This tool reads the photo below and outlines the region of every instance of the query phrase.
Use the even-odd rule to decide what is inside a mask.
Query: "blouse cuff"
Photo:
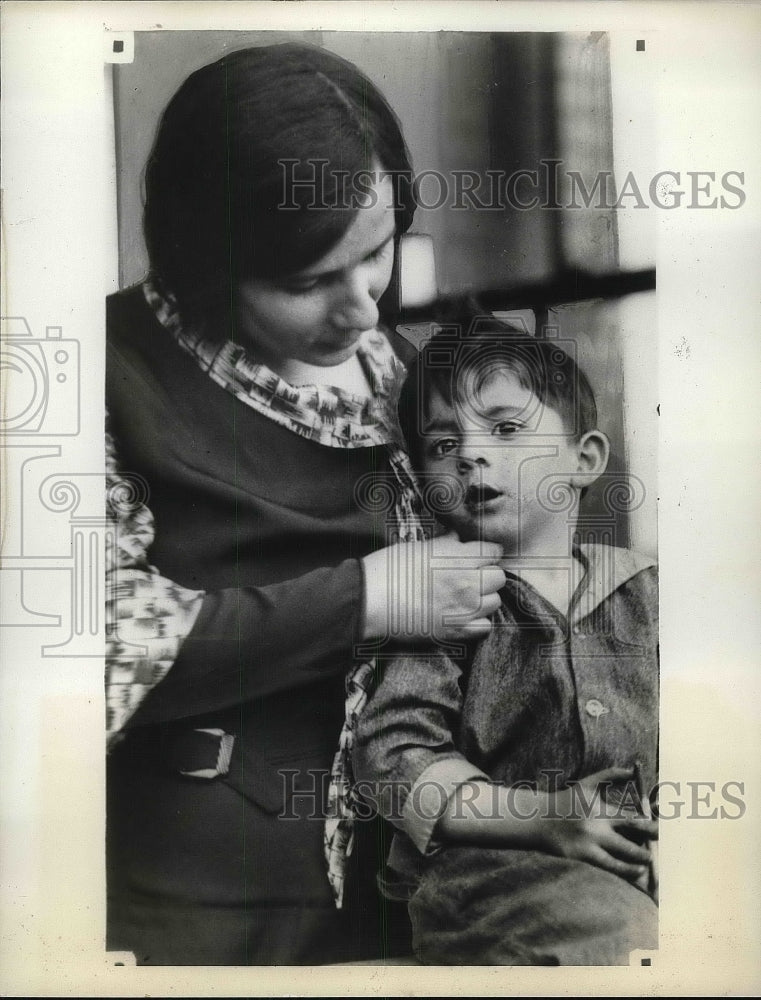
[[[106,691],[107,749],[111,748],[118,740],[117,735],[149,693],[167,674],[177,658],[182,644],[192,629],[201,609],[205,592],[186,589],[160,576],[153,566],[145,570],[113,567],[106,575]]]
[[[445,811],[452,796],[461,785],[472,780],[490,780],[486,773],[459,756],[435,761],[424,770],[412,786],[402,811],[402,819],[404,831],[421,854],[431,854],[441,846],[433,838],[435,827]]]

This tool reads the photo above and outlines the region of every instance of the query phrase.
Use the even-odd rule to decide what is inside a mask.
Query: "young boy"
[[[409,901],[416,956],[426,964],[627,965],[631,949],[658,947],[652,839],[657,835],[645,794],[656,783],[658,696],[657,576],[654,562],[625,549],[578,541],[579,497],[606,469],[610,444],[597,425],[596,403],[586,377],[557,342],[504,332],[461,338],[445,332],[430,340],[408,376],[399,409],[425,495],[448,499],[436,516],[464,540],[486,540],[503,545],[506,582],[491,634],[456,661],[438,649],[394,657],[359,723],[353,763],[359,791],[397,826],[388,863],[386,892]]]

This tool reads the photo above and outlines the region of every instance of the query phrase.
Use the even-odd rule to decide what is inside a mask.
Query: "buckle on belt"
[[[235,740],[235,736],[215,727],[210,729],[200,728],[192,730],[190,734],[202,734],[213,737],[217,740],[215,763],[211,766],[188,770],[179,769],[179,773],[185,776],[205,780],[211,780],[219,776],[225,775],[229,772],[231,757]],[[212,761],[215,750],[214,740],[210,740],[208,748]]]

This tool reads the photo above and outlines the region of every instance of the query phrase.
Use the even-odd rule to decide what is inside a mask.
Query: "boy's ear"
[[[576,445],[577,455],[577,471],[571,476],[571,485],[580,489],[591,486],[595,481],[606,469],[610,453],[610,442],[606,435],[598,429],[585,433]]]

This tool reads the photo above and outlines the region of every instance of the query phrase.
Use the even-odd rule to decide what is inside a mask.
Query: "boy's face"
[[[455,509],[441,516],[441,520],[464,540],[482,539],[503,544],[507,553],[535,545],[557,526],[559,516],[568,525],[579,491],[571,485],[571,477],[580,471],[579,447],[556,411],[541,403],[531,391],[523,387],[515,374],[507,368],[497,368],[481,384],[477,399],[447,403],[435,388],[428,396],[420,452],[420,466],[428,484],[437,477],[456,477],[462,487],[461,498]],[[569,504],[573,489],[573,506]]]

